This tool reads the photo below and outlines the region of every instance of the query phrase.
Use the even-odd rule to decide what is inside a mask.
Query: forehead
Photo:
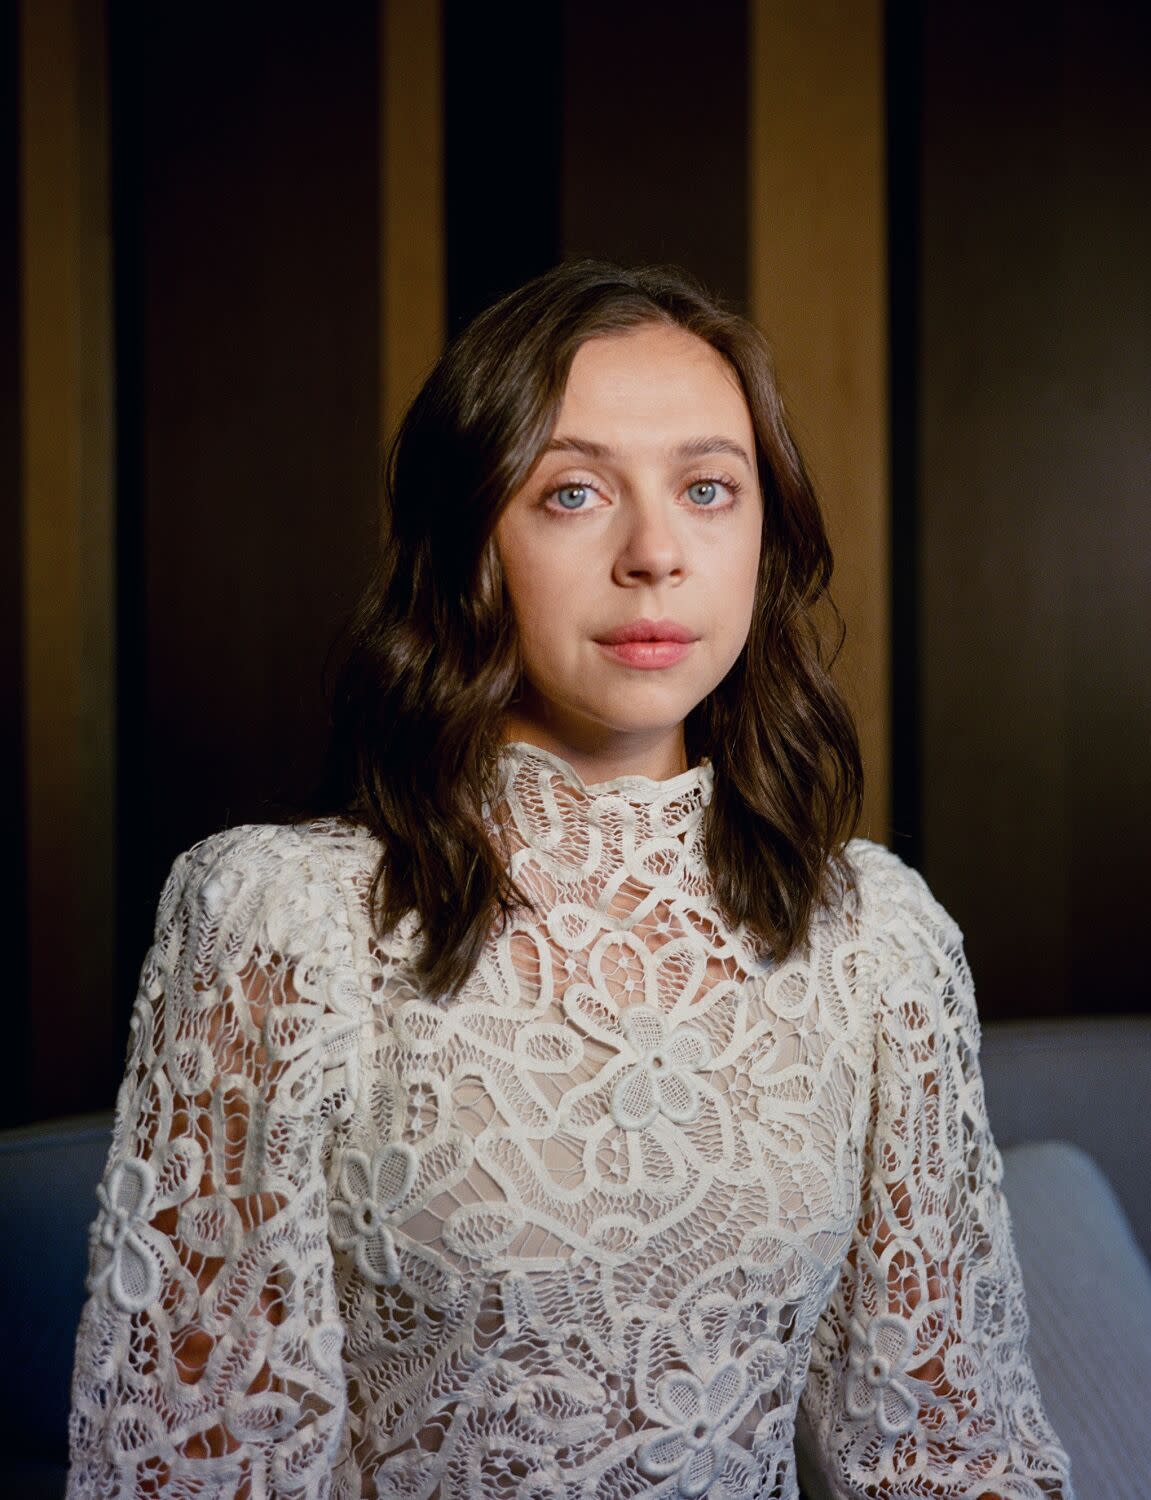
[[[625,432],[648,430],[653,439],[670,432],[728,430],[731,436],[749,439],[753,423],[736,371],[709,343],[679,327],[652,323],[621,334],[593,337],[580,346],[573,359],[558,415],[563,431],[591,435],[583,430],[596,423],[598,437],[607,429]]]

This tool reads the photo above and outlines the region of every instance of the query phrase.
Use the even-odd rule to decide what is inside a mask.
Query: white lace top
[[[853,843],[862,905],[818,917],[804,952],[778,967],[715,910],[702,850],[702,815],[714,781],[708,762],[664,782],[631,776],[587,787],[561,758],[519,741],[504,747],[502,819],[510,828],[515,879],[540,905],[492,936],[461,998],[445,1001],[413,983],[414,918],[381,945],[365,904],[379,845],[338,821],[233,827],[181,854],[164,886],[132,1021],[129,1059],[91,1242],[91,1272],[74,1367],[69,1497],[523,1500],[623,1500],[635,1496],[792,1500],[797,1419],[814,1489],[836,1497],[1071,1498],[1067,1459],[1048,1425],[1027,1358],[1025,1305],[977,1066],[978,1024],[959,932],[916,874],[876,844]]]

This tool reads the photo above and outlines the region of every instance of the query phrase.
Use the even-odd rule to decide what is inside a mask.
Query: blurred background
[[[2,1125],[111,1107],[123,1060],[128,1016],[163,877],[178,851],[226,824],[277,819],[307,792],[323,752],[325,655],[367,576],[377,535],[380,446],[448,335],[499,294],[572,253],[680,262],[769,333],[792,421],[825,503],[837,557],[836,596],[849,628],[842,678],[862,724],[869,787],[864,830],[920,867],[965,931],[983,1016],[992,1020],[1151,1012],[1145,918],[1151,795],[1151,697],[1146,660],[1151,609],[1150,12],[1143,0],[923,0],[532,1],[346,0],[334,5],[27,0],[3,8],[0,464],[7,493],[2,568],[8,994]]]

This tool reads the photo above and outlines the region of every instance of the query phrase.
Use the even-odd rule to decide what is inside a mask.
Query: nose
[[[665,497],[637,498],[623,510],[622,538],[613,563],[613,578],[618,585],[627,586],[677,580],[683,576],[686,561],[684,543],[677,527],[672,505]]]

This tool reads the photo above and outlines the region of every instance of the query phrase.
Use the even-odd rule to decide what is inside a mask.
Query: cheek
[[[731,614],[739,616],[741,620],[749,621],[753,612],[760,566],[761,538],[759,529],[748,533],[743,545],[739,547],[730,562],[726,581]]]
[[[575,595],[576,581],[563,555],[552,548],[528,546],[510,530],[502,539],[497,532],[497,543],[507,591],[520,635],[522,649],[529,659],[540,654],[541,650],[558,631]]]

